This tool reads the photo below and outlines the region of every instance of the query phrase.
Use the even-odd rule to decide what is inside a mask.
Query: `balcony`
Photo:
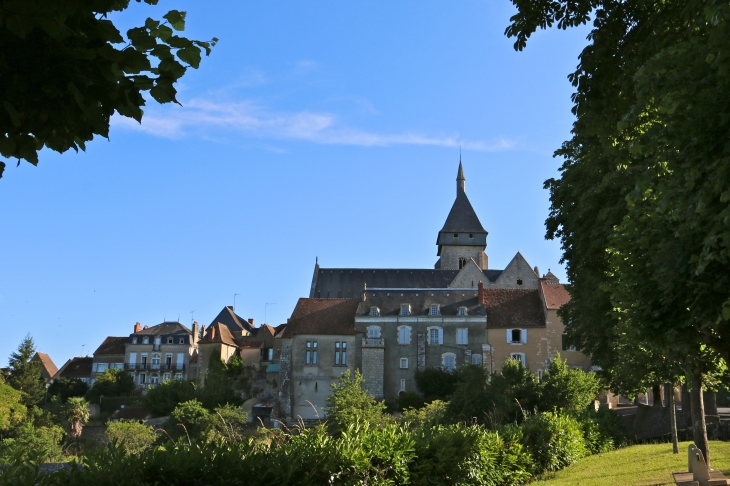
[[[362,347],[365,348],[380,348],[384,347],[384,338],[363,338],[362,343]]]

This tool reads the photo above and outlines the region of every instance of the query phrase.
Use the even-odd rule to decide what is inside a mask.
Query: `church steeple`
[[[461,158],[460,156],[460,160],[457,178],[457,197],[460,191],[465,193],[465,179],[462,165]]]

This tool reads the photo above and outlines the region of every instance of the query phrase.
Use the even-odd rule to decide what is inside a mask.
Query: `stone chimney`
[[[138,322],[137,321],[134,327],[134,333],[138,333],[141,332],[142,328],[140,323]]]
[[[198,322],[194,320],[192,328],[192,345],[196,345],[199,339],[199,335],[200,331]]]
[[[215,337],[215,334],[216,328],[212,326],[209,329],[210,338],[212,341]]]
[[[206,335],[206,326],[204,325],[201,326],[200,335],[201,339],[205,337]]]
[[[248,318],[248,322],[251,327],[253,328],[255,327],[254,318]]]
[[[143,330],[146,330],[150,328],[148,327],[150,326],[146,325],[143,327]]]

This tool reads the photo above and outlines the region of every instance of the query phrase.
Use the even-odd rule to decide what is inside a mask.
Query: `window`
[[[398,326],[398,344],[402,345],[406,345],[410,344],[411,327],[407,326]]]
[[[184,338],[180,338],[179,342],[180,344],[184,344],[186,343],[186,339],[183,337]]]
[[[518,278],[516,282],[518,286],[522,286],[523,284],[523,280],[520,278]]]
[[[164,373],[163,376],[163,382],[171,379],[171,374],[169,373]]]
[[[464,345],[468,344],[468,329],[464,328],[461,328],[457,329],[457,344],[460,345]]]
[[[473,234],[469,234],[469,238],[472,238],[473,240],[474,236]]]
[[[154,384],[158,384],[159,380],[159,376],[158,375],[154,375],[152,376],[151,377],[151,382],[154,386]]]
[[[345,365],[347,364],[346,360],[347,344],[346,342],[335,342],[335,365]]]
[[[467,262],[466,258],[462,257],[459,257],[458,262],[458,268],[461,269],[465,267]]]
[[[472,354],[471,358],[472,364],[477,365],[481,365],[482,363],[482,355],[480,354]]]
[[[173,344],[174,339],[172,337],[168,337],[167,340],[167,344]]]
[[[452,236],[454,236],[454,238],[458,238],[458,233],[456,233]]]
[[[516,344],[527,344],[527,329],[507,329],[507,343]]]
[[[406,381],[405,379],[401,379],[400,382],[400,390],[401,392],[406,391]]]
[[[408,304],[401,304],[400,309],[400,315],[402,316],[406,316],[410,315],[410,305]]]
[[[147,374],[143,373],[139,375],[139,383],[141,384],[145,384],[146,382],[146,375]]]
[[[442,356],[442,365],[443,369],[450,372],[454,370],[456,358],[454,353],[444,353]]]
[[[317,341],[306,341],[306,350],[305,363],[308,365],[317,365],[318,345]]]
[[[181,380],[182,378],[182,373],[176,373],[175,375],[175,379],[177,380]]]
[[[104,373],[107,369],[107,364],[105,363],[97,363],[96,366],[96,372],[99,373]]]
[[[143,337],[143,339],[142,343],[145,344],[149,344],[149,337]]]
[[[374,317],[378,317],[380,314],[379,308],[375,307],[371,307],[370,312],[370,316]]]
[[[400,358],[400,369],[408,369],[408,358]]]
[[[428,343],[432,345],[439,344],[443,344],[443,329],[438,327],[428,327]]]
[[[567,334],[563,332],[562,337],[562,350],[565,351],[575,351],[577,348],[573,345],[569,345],[567,339]]]
[[[132,344],[137,344],[137,337],[133,337],[132,340]]]
[[[467,316],[467,308],[465,307],[459,307],[458,310],[457,315],[460,316]]]
[[[172,359],[172,353],[167,353],[165,357],[166,361],[165,360],[166,367],[169,369],[171,367]]]
[[[378,326],[370,326],[367,328],[367,332],[368,338],[380,338],[381,334],[381,328]]]
[[[152,357],[152,365],[155,365],[159,366],[161,361],[160,356],[159,354],[153,354]]]
[[[439,314],[439,306],[435,304],[430,306],[429,315],[432,316],[438,316]]]
[[[543,378],[543,371],[544,370],[541,369],[537,370],[537,372],[538,378],[541,382]]]
[[[510,356],[511,359],[514,359],[520,362],[524,366],[526,366],[526,362],[525,355],[524,353],[511,353]]]

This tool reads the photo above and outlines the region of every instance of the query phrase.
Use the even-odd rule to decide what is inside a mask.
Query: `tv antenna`
[[[194,315],[195,309],[194,311],[190,311],[191,315],[191,322],[194,322]]]

